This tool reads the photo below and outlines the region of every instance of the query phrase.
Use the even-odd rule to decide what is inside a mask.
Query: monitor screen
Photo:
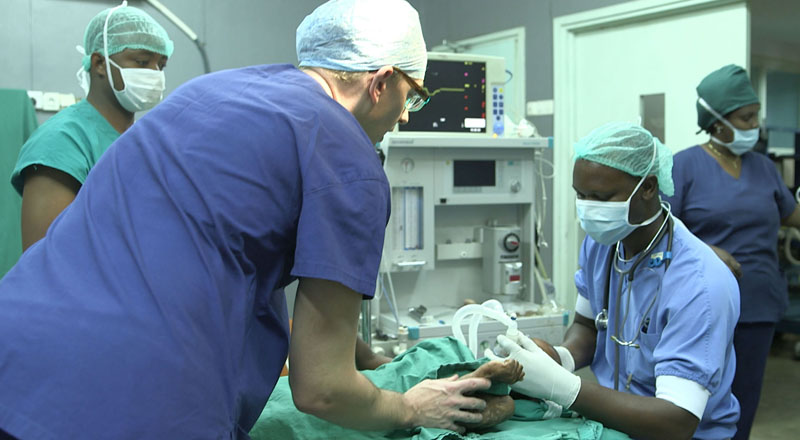
[[[486,133],[486,62],[456,60],[429,60],[424,81],[424,85],[432,97],[427,105],[419,111],[409,114],[409,123],[399,126],[399,131],[430,132],[443,132]]]
[[[469,187],[492,186],[496,186],[495,165],[495,160],[453,160],[453,176],[454,178],[453,187]]]

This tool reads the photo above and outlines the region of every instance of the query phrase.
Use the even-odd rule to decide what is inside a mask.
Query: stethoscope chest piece
[[[596,315],[595,321],[595,326],[598,331],[603,331],[607,330],[608,326],[608,314],[607,309],[603,309],[601,312]]]

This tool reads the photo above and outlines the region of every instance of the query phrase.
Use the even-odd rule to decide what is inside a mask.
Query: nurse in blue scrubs
[[[766,362],[776,325],[786,308],[788,300],[786,281],[778,266],[777,247],[777,233],[781,225],[800,227],[800,209],[770,160],[762,154],[751,151],[759,136],[759,102],[745,70],[737,65],[727,65],[707,75],[697,87],[698,98],[697,107],[699,128],[709,134],[708,141],[675,154],[673,173],[676,193],[666,198],[672,205],[674,215],[680,218],[692,232],[711,247],[737,276],[741,298],[741,315],[736,328],[734,343],[737,355],[737,365],[733,391],[743,408],[735,439],[748,439],[758,405]]]
[[[319,5],[297,28],[297,52],[300,65],[260,65],[212,73],[187,82],[127,130],[98,161],[72,204],[54,221],[45,238],[32,245],[0,283],[0,430],[22,439],[245,439],[262,411],[290,353],[289,379],[294,404],[302,411],[347,427],[369,430],[433,427],[464,431],[460,423],[480,423],[486,402],[468,394],[491,386],[487,378],[425,380],[402,394],[377,388],[355,368],[357,324],[362,299],[373,297],[389,210],[390,187],[373,145],[425,104],[427,95],[422,85],[428,57],[417,12],[404,0],[340,0]],[[284,286],[299,278],[290,338]]]
[[[99,12],[87,26],[84,36],[82,65],[78,72],[78,78],[86,95],[85,99],[57,113],[36,130],[22,148],[10,181],[22,198],[21,232],[24,250],[43,237],[52,222],[74,199],[84,183],[89,172],[105,151],[134,121],[134,113],[152,108],[161,100],[165,85],[164,68],[173,51],[173,44],[163,27],[142,10],[132,7],[120,6]]]
[[[524,366],[525,378],[511,388],[530,396],[550,400],[637,439],[728,439],[735,433],[740,407],[731,392],[736,356],[733,349],[733,332],[740,311],[736,279],[713,251],[671,213],[669,204],[661,202],[658,191],[672,194],[672,152],[643,128],[625,122],[603,125],[576,143],[573,176],[578,218],[587,235],[581,247],[575,282],[579,294],[574,321],[560,346],[552,347],[546,342],[524,338],[514,341],[500,334],[498,343]],[[571,371],[590,365],[599,383],[584,382]]]

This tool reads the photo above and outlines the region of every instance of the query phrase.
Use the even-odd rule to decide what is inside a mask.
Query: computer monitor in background
[[[398,126],[395,130],[396,134],[423,135],[439,134],[445,136],[494,137],[503,135],[505,107],[504,86],[507,78],[504,59],[500,57],[452,53],[440,53],[430,52],[428,56],[428,63],[424,83],[431,96],[429,103],[422,110],[410,114],[409,123]]]

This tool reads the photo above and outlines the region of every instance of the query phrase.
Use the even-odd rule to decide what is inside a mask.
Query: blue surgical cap
[[[656,175],[660,191],[669,196],[674,195],[674,185],[672,177],[673,158],[671,150],[662,143],[647,130],[640,126],[626,122],[613,122],[598,127],[574,145],[575,152],[574,160],[582,159],[620,170],[633,176]]]
[[[169,57],[173,53],[174,46],[163,27],[145,12],[137,8],[124,6],[117,8],[108,19],[107,37],[108,41],[108,56],[121,52],[125,49],[143,49]],[[91,54],[96,53],[104,54],[104,43],[103,36],[105,23],[110,9],[106,9],[95,16],[86,27],[84,38],[84,56],[82,62],[84,70],[88,71],[91,66]]]
[[[397,67],[413,78],[424,79],[427,62],[426,48],[417,11],[404,0],[331,0],[318,7],[300,23],[296,33],[296,49],[300,67],[318,67],[346,71],[372,71],[388,65]]]

